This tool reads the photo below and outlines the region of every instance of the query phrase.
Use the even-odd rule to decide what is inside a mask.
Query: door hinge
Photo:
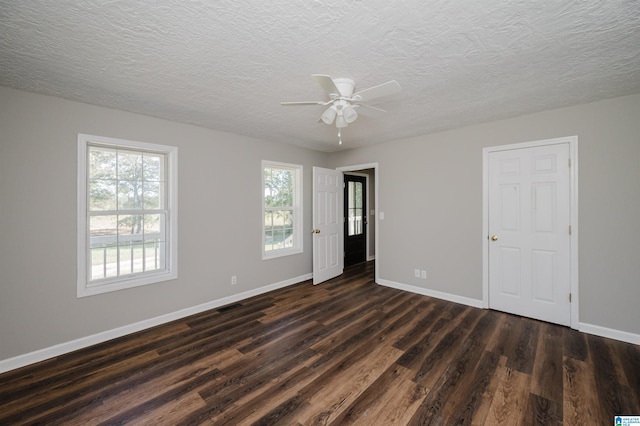
[[[569,235],[572,235],[572,228],[570,224],[568,228]]]
[[[572,295],[570,292],[569,297],[569,301],[571,304],[572,300]]]

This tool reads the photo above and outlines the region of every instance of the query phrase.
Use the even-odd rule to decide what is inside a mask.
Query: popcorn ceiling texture
[[[544,110],[640,92],[640,1],[632,0],[499,1],[495,0],[302,0],[190,1],[0,0],[0,85],[153,116],[258,138],[290,143],[322,151],[352,148]],[[337,147],[337,128],[316,122],[323,111],[322,106],[280,107],[279,101],[323,100],[323,92],[309,76],[314,73],[353,78],[360,90],[395,78],[402,85],[402,92],[372,104],[389,111],[381,118],[361,117],[343,131],[344,146]]]

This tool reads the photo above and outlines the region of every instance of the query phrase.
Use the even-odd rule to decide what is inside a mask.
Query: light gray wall
[[[327,154],[133,114],[0,87],[0,360],[62,343],[310,273],[312,268],[311,234],[304,233],[304,253],[266,261],[261,261],[261,159],[304,165],[304,229],[311,229],[311,166],[326,166]],[[80,299],[76,297],[76,157],[78,133],[82,133],[179,146],[179,276],[177,280]],[[230,278],[237,274],[238,284],[231,288]]]
[[[386,219],[379,221],[377,262],[381,279],[482,300],[482,215],[482,151],[484,147],[577,135],[579,140],[579,270],[580,322],[632,333],[640,333],[640,167],[640,94],[568,108],[548,111],[535,114],[332,154],[330,158],[330,167],[378,162],[378,206]],[[412,277],[414,268],[427,269],[427,281]]]
[[[574,135],[579,136],[580,198],[580,322],[640,334],[640,312],[636,306],[640,298],[640,138],[640,95],[636,95],[556,110],[329,155],[293,147],[0,87],[0,356],[1,360],[292,278],[311,272],[311,237],[305,233],[304,254],[266,261],[261,261],[260,164],[261,159],[304,164],[305,212],[303,230],[311,225],[311,167],[379,163],[379,209],[387,215],[378,228],[380,278],[477,299],[482,298],[482,147]],[[178,280],[80,299],[76,299],[76,153],[78,132],[179,146],[179,276]],[[414,267],[428,270],[428,281],[413,278]],[[230,287],[230,275],[238,275],[237,287]]]

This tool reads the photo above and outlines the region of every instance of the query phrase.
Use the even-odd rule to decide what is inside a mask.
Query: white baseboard
[[[309,280],[313,277],[311,273],[297,277],[212,301],[124,326],[49,347],[0,361],[0,373],[2,373],[51,358],[96,344],[176,320],[246,299],[278,289]]]
[[[371,255],[373,256],[369,256],[367,259],[367,261],[371,261],[375,260],[376,256],[375,258],[375,255]]]
[[[376,283],[389,287],[423,295],[470,306],[480,308],[482,308],[483,301],[453,294],[423,288],[382,279],[379,279]]]
[[[578,330],[585,333],[596,335],[602,337],[609,338],[633,344],[640,345],[640,334],[636,334],[628,332],[608,328],[580,322],[578,328]]]

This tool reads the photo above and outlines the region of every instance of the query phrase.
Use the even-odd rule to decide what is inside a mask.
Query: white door
[[[318,284],[342,274],[344,261],[343,248],[343,173],[335,170],[313,167],[313,284]]]
[[[564,325],[571,325],[570,291],[571,283],[570,209],[571,203],[570,182],[569,143],[498,151],[489,153],[488,193],[489,199],[489,242],[489,308]]]

